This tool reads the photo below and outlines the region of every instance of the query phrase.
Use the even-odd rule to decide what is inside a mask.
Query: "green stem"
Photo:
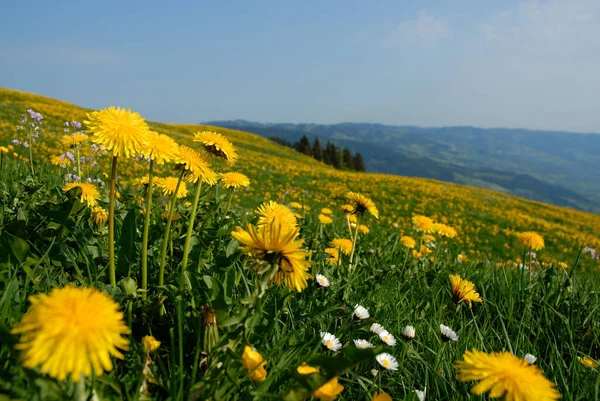
[[[174,213],[177,196],[183,176],[185,171],[183,170],[181,173],[174,192],[171,196],[169,207],[169,213],[168,218],[166,224],[164,237],[162,245],[160,262],[159,269],[159,286],[164,285],[164,269],[166,262],[166,258],[167,250],[169,239],[172,220]]]
[[[232,199],[234,190],[232,189],[230,189],[230,192],[228,198],[227,204],[224,211],[223,218],[225,218],[229,209],[229,208],[231,204]]]
[[[178,369],[179,375],[179,390],[177,399],[182,399],[184,392],[184,365],[183,342],[183,334],[184,328],[183,322],[184,318],[183,313],[183,294],[179,295],[177,303],[178,325],[178,345],[179,365]]]
[[[153,162],[154,161],[150,160],[149,169],[149,176],[146,197],[145,217],[143,233],[142,254],[142,299],[146,301],[147,295],[147,275],[148,243],[149,227],[152,204],[153,174]]]
[[[77,176],[79,177],[79,181],[83,181],[83,177],[81,173],[80,160],[80,148],[78,145],[76,150],[77,152]]]
[[[29,150],[30,162],[31,167],[32,175],[35,175],[33,163],[32,148],[32,141],[30,136],[30,141],[28,149]]]
[[[352,266],[354,254],[355,252],[357,239],[359,228],[359,219],[357,215],[356,227],[352,241],[352,247],[350,257],[350,266]]]
[[[108,237],[109,257],[109,276],[111,285],[116,285],[115,258],[115,244],[114,225],[115,203],[116,182],[117,166],[117,156],[114,156],[112,162],[110,182],[109,201]]]
[[[203,177],[200,177],[196,187],[192,208],[188,223],[188,227],[185,242],[183,253],[183,257],[182,261],[180,283],[180,291],[183,291],[185,281],[184,276],[187,269],[188,259],[190,250],[191,238],[193,230],[195,217],[202,187],[202,181]]]

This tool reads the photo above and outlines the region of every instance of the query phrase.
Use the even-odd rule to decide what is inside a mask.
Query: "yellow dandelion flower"
[[[423,255],[422,253],[417,251],[418,250],[413,249],[412,251],[412,255],[414,259],[420,259]]]
[[[367,234],[371,231],[370,230],[366,225],[360,224],[358,227],[359,232],[361,232],[363,234]]]
[[[242,173],[236,172],[229,172],[220,175],[221,181],[224,187],[232,189],[236,189],[242,187],[246,187],[250,185],[250,181],[248,177]]]
[[[63,192],[67,192],[74,188],[81,188],[80,202],[86,202],[88,207],[92,207],[97,205],[97,201],[100,197],[100,193],[96,187],[96,186],[90,183],[82,182],[74,182],[66,184],[63,188]]]
[[[471,390],[472,394],[479,395],[489,392],[492,399],[504,396],[506,400],[539,401],[548,401],[557,400],[561,397],[559,392],[555,389],[555,384],[544,377],[540,369],[536,366],[507,352],[499,352],[488,354],[474,349],[466,352],[463,356],[464,360],[456,362],[456,368],[458,372],[458,379],[463,382],[472,381],[480,381]]]
[[[270,225],[273,220],[278,219],[282,222],[283,225],[293,228],[297,227],[297,220],[291,210],[284,205],[278,203],[274,201],[269,201],[268,203],[264,203],[259,206],[256,211],[259,217],[258,224],[260,226],[266,225]]]
[[[431,249],[424,245],[421,245],[419,251],[421,254],[427,256],[434,252]]]
[[[318,217],[319,222],[324,225],[332,224],[333,223],[333,219],[330,217],[324,214],[319,214]]]
[[[287,225],[277,218],[274,218],[269,225],[262,225],[257,228],[248,223],[246,231],[239,227],[231,235],[244,246],[240,249],[258,261],[266,261],[272,265],[276,265],[280,268],[274,275],[272,280],[278,284],[284,283],[289,288],[300,292],[307,287],[307,279],[313,277],[307,272],[312,262],[306,260],[310,252],[301,248],[303,240],[297,238],[300,228]]]
[[[261,382],[266,379],[267,373],[265,367],[267,363],[263,358],[261,354],[254,350],[251,346],[246,345],[243,352],[242,357],[243,365],[248,371],[252,380],[254,381]]]
[[[379,219],[379,212],[374,202],[369,198],[359,193],[353,192],[348,192],[345,196],[351,203],[353,207],[352,214],[356,214],[363,215],[367,211],[376,218]]]
[[[333,248],[341,250],[342,253],[346,255],[350,255],[352,248],[352,240],[343,238],[335,238],[331,240],[330,245]]]
[[[157,350],[161,344],[162,343],[152,336],[148,335],[146,335],[141,340],[143,351],[147,353],[151,353]]]
[[[87,114],[88,119],[84,122],[93,134],[90,138],[92,142],[103,145],[114,156],[118,156],[125,155],[126,157],[137,156],[145,142],[149,129],[145,121],[139,114],[128,109],[116,108],[112,106],[109,108]]]
[[[340,209],[341,211],[346,214],[350,214],[353,213],[354,209],[354,206],[349,204],[345,204],[340,207]]]
[[[289,206],[293,209],[297,209],[301,210],[303,209],[303,205],[297,202],[290,202]]]
[[[434,229],[436,233],[442,237],[451,238],[455,238],[457,235],[457,231],[452,227],[445,224],[437,223],[434,224]]]
[[[327,208],[322,208],[321,211],[322,214],[328,215],[332,215],[333,213],[333,211],[331,209]]]
[[[392,401],[392,397],[388,394],[384,392],[380,393],[375,393],[372,399],[372,401]]]
[[[337,377],[334,377],[325,383],[313,392],[313,397],[317,398],[323,401],[332,401],[344,390],[343,386],[339,384]],[[318,369],[310,366],[304,363],[296,369],[299,374],[306,375],[320,372]]]
[[[449,277],[455,302],[460,303],[464,301],[468,303],[470,308],[472,306],[472,302],[477,302],[481,303],[482,301],[479,294],[475,291],[475,287],[474,283],[460,277],[460,275],[452,275],[452,273]]]
[[[107,221],[108,219],[108,214],[106,210],[99,206],[96,206],[92,208],[90,216],[92,220],[97,225],[98,225]]]
[[[70,166],[71,162],[68,158],[64,157],[59,156],[61,155],[55,155],[57,156],[52,156],[50,160],[51,164],[65,168],[64,167]]]
[[[459,254],[457,257],[457,261],[460,263],[468,261],[468,257],[467,256],[463,254]]]
[[[140,150],[140,153],[147,159],[151,160],[158,165],[162,165],[176,160],[179,152],[179,146],[170,136],[158,133],[153,131],[149,131],[146,137],[146,140]]]
[[[2,154],[6,154],[10,151],[9,150],[7,147],[1,146],[0,146],[0,153]]]
[[[406,248],[410,249],[414,249],[416,245],[416,240],[409,236],[402,236],[400,239],[401,244]]]
[[[32,369],[40,366],[41,372],[63,382],[70,374],[72,380],[78,382],[82,375],[89,377],[93,373],[97,376],[112,369],[111,356],[123,359],[123,355],[117,349],[127,350],[129,341],[122,336],[131,332],[123,320],[123,315],[119,310],[119,305],[113,298],[94,288],[77,288],[69,286],[62,288],[53,288],[49,294],[36,294],[29,297],[31,304],[28,311],[12,329],[11,334],[21,334],[21,338],[15,348],[22,351],[21,358],[24,367]]]
[[[329,256],[326,260],[329,264],[334,265],[338,264],[339,258],[339,252],[337,248],[327,248],[323,251]]]
[[[532,231],[527,232],[519,233],[518,232],[517,236],[520,243],[525,247],[532,250],[537,251],[543,249],[545,245],[543,237],[538,234],[539,233]]]
[[[417,215],[412,217],[412,222],[414,227],[419,231],[428,234],[435,232],[435,224],[432,219],[426,216],[421,215]]]
[[[162,191],[164,196],[171,196],[175,192],[179,178],[170,176],[171,177],[166,177],[157,179],[156,184]],[[182,181],[179,186],[177,194],[177,199],[184,198],[188,195],[188,191],[186,183]]]
[[[425,235],[422,237],[422,241],[424,244],[428,244],[435,241],[436,238],[434,236],[430,235]]]
[[[594,369],[599,367],[599,365],[598,363],[587,356],[582,357],[584,358],[578,356],[577,358],[580,363],[584,366],[588,368],[594,368]]]
[[[222,159],[230,165],[233,165],[237,159],[237,153],[232,143],[224,136],[218,133],[210,131],[204,131],[195,133],[193,140],[202,144],[207,152]]]
[[[77,134],[69,135],[63,135],[60,141],[63,145],[71,147],[75,147],[87,141],[89,137],[85,134],[81,133],[75,133]]]
[[[350,215],[347,215],[348,219],[353,226],[353,228],[356,228],[356,224],[358,220],[357,216],[352,214],[348,214]]]
[[[210,168],[209,159],[195,150],[186,146],[179,146],[179,152],[175,160],[178,165],[178,167],[186,171],[187,175],[186,176],[187,180],[194,183],[203,177],[203,183],[208,179],[208,184],[212,185],[216,184],[218,177],[216,173]]]
[[[138,178],[134,179],[132,183],[133,185],[134,186],[138,188],[143,189],[147,188],[149,184],[149,176],[147,173],[146,175]]]

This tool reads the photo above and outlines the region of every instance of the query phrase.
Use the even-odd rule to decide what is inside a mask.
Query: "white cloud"
[[[405,48],[413,46],[417,46],[432,45],[451,34],[451,29],[446,19],[430,15],[422,10],[415,19],[401,21],[383,42],[384,46],[391,48]]]

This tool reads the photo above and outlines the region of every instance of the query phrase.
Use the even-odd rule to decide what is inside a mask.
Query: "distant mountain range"
[[[226,121],[211,121],[204,124],[247,131],[266,137],[276,136],[294,142],[306,134],[311,140],[318,135],[323,145],[328,141],[362,154],[368,171],[429,178],[491,189],[535,200],[592,212],[600,213],[600,135],[565,132],[518,129],[484,129],[472,127],[456,127],[426,128],[411,126],[395,126],[367,123],[343,123],[330,125],[314,124],[263,123],[240,120]]]

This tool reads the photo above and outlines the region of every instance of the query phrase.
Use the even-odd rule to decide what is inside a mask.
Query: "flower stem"
[[[115,258],[115,246],[114,225],[115,203],[116,182],[117,166],[117,156],[113,156],[111,171],[109,201],[108,235],[109,259],[109,276],[111,285],[116,285]]]
[[[180,286],[180,290],[183,291],[185,281],[184,276],[187,269],[188,260],[190,249],[191,238],[193,230],[195,217],[202,187],[202,181],[203,177],[200,177],[196,187],[192,208],[188,223],[188,227],[184,246],[182,264],[181,269]]]
[[[77,149],[77,176],[79,177],[79,181],[83,181],[83,178],[81,173],[80,160],[80,148],[78,144]]]
[[[149,175],[147,191],[146,196],[145,217],[143,233],[142,254],[142,298],[144,301],[147,297],[147,275],[148,243],[149,227],[152,204],[153,176],[153,162],[154,161],[150,160],[149,167]]]
[[[359,228],[359,217],[357,216],[356,226],[352,242],[352,247],[350,257],[350,266],[352,266],[354,253],[355,253],[357,239]]]
[[[166,257],[169,239],[172,220],[174,213],[177,196],[183,176],[185,171],[182,171],[181,173],[174,192],[171,196],[169,204],[169,214],[167,219],[163,241],[162,245],[160,262],[159,269],[159,286],[164,285],[164,269],[166,262]]]
[[[32,174],[33,175],[35,175],[33,162],[32,149],[32,143],[33,143],[31,135],[30,134],[30,139],[28,148],[29,152],[30,159],[30,163]]]
[[[234,190],[232,189],[230,189],[230,191],[225,209],[224,210],[223,217],[224,219],[227,215],[228,210],[229,212],[229,207],[230,207],[233,195]]]

